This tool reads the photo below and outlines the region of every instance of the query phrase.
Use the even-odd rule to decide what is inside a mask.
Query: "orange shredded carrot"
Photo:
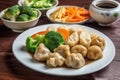
[[[82,21],[89,18],[89,14],[88,10],[87,10],[83,7],[80,8],[76,6],[72,6],[74,7],[66,7],[65,10],[66,8],[65,14],[62,15],[62,19],[63,18],[67,17],[65,21],[68,22],[77,22]]]
[[[79,19],[66,19],[66,22],[79,22]]]
[[[65,41],[68,37],[69,37],[70,33],[69,31],[63,28],[58,28],[57,32],[59,32],[63,37]]]
[[[31,37],[34,38],[36,37],[36,34],[43,35],[47,34],[48,31],[42,31],[38,32],[32,35]]]
[[[79,9],[79,13],[80,15],[84,15],[89,16],[89,12],[84,8],[83,7]]]

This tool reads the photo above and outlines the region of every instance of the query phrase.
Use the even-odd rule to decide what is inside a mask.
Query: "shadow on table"
[[[7,54],[5,58],[7,59],[5,59],[8,70],[9,68],[9,73],[13,75],[14,75],[14,77],[18,80],[39,80],[37,79],[44,80],[94,80],[92,76],[91,75],[77,76],[66,77],[64,76],[57,76],[44,74],[36,71],[34,71],[24,66],[16,60],[12,53],[8,53],[10,54]]]

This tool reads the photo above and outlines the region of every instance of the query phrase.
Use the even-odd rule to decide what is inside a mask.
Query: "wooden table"
[[[54,76],[48,75],[34,71],[28,68],[23,65],[18,61],[17,61],[12,52],[12,44],[14,40],[20,33],[16,33],[4,26],[3,22],[0,19],[0,80],[69,80],[67,79],[72,80],[120,80],[120,61],[120,22],[119,20],[107,27],[102,27],[98,25],[95,21],[83,24],[96,29],[100,31],[109,37],[113,42],[115,46],[116,50],[116,55],[113,61],[108,66],[101,70],[95,73],[90,74],[88,75],[80,76],[68,77]],[[72,5],[83,6],[87,8],[89,8],[89,6],[92,1],[93,0],[59,0],[59,5]],[[17,0],[0,0],[0,11],[4,9],[13,5],[17,4]],[[39,25],[51,23],[46,17],[47,16],[43,16],[39,19],[39,23],[36,25]],[[120,0],[118,0],[119,1],[120,3]]]

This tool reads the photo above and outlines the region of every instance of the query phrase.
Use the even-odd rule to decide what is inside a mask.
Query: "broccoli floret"
[[[54,0],[29,0],[31,1],[27,0],[24,2],[24,5],[34,8],[43,8],[41,9],[50,7],[54,4],[52,4]]]
[[[29,20],[29,16],[26,14],[23,14],[19,15],[16,19],[16,21],[28,21]]]
[[[60,45],[60,44],[64,44],[65,43],[63,38],[61,34],[57,32],[53,31],[48,32],[45,36],[44,43],[46,47],[50,49],[50,51],[54,52],[52,51]]]
[[[37,18],[38,16],[38,11],[30,7],[26,6],[20,6],[17,5],[13,6],[9,8],[8,7],[5,11],[4,9],[5,15],[4,13],[3,18],[11,21],[24,21],[33,20]]]
[[[44,6],[46,8],[51,7],[53,5],[50,3],[45,3]]]
[[[51,3],[55,2],[53,1],[55,0],[46,0],[46,2]]]
[[[33,20],[37,18],[38,16],[38,11],[34,9],[31,9],[33,10],[29,12],[28,15],[30,16],[29,19],[29,20]]]
[[[33,9],[32,11],[28,13],[29,17],[30,15],[29,20],[33,20],[37,18],[38,16],[38,11]]]
[[[20,11],[20,14],[27,14],[32,11],[32,8],[31,8],[27,6],[21,6],[19,7]]]
[[[39,35],[37,34],[35,38],[30,37],[32,36],[27,37],[26,42],[26,47],[29,52],[34,53],[36,49],[39,45],[39,44],[43,42],[44,38],[44,35]]]
[[[34,1],[34,2],[31,6],[31,7],[36,8],[42,8],[43,6],[43,2],[41,1]]]
[[[5,13],[4,16],[4,18],[10,20],[11,21],[15,21],[16,17],[20,14],[19,6],[17,5],[10,7],[7,9],[6,9],[4,13]]]
[[[30,19],[28,20],[33,20],[37,18],[38,17],[32,16],[28,18]]]
[[[31,0],[25,0],[23,3],[23,5],[28,6],[30,7],[33,3],[35,1]]]
[[[30,16],[32,16],[37,17],[38,15],[38,11],[33,9],[27,14]]]
[[[54,0],[42,0],[43,2],[43,6],[46,8],[50,7],[54,4],[52,4]]]
[[[19,7],[20,11],[20,14],[27,14],[25,15],[20,15],[20,19],[18,16],[18,19],[15,20],[20,21],[22,21],[33,20],[37,18],[38,16],[38,11],[27,6],[21,6]],[[24,18],[24,16],[25,16],[25,17]]]

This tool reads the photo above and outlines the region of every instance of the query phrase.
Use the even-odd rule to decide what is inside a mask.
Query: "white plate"
[[[63,5],[61,6],[57,6],[48,10],[46,14],[47,17],[50,21],[60,23],[69,24],[73,24],[77,23],[78,24],[82,24],[88,21],[89,19],[89,18],[82,21],[76,22],[64,22],[56,21],[51,18],[50,19],[50,15],[61,7],[73,7],[69,5]]]
[[[100,32],[92,28],[86,26],[80,25],[67,25],[69,28],[69,26],[73,26],[75,28],[80,27],[86,30],[94,32],[98,34],[105,39],[106,45],[106,46],[103,52],[103,58],[98,60],[86,65],[83,67],[79,69],[74,69],[66,68],[60,67],[62,68],[47,68],[45,64],[39,62],[35,62],[32,57],[27,51],[25,48],[25,46],[26,38],[31,35],[37,32],[41,31],[46,30],[47,27],[50,26],[54,26],[58,27],[64,24],[46,24],[48,25],[43,25],[29,29],[30,30],[27,30],[19,35],[15,40],[12,47],[13,53],[17,59],[19,61],[24,65],[27,67],[28,67],[34,70],[42,73],[54,75],[65,76],[70,76],[83,75],[95,72],[107,66],[113,59],[115,55],[115,48],[113,43],[112,42],[107,36]]]

